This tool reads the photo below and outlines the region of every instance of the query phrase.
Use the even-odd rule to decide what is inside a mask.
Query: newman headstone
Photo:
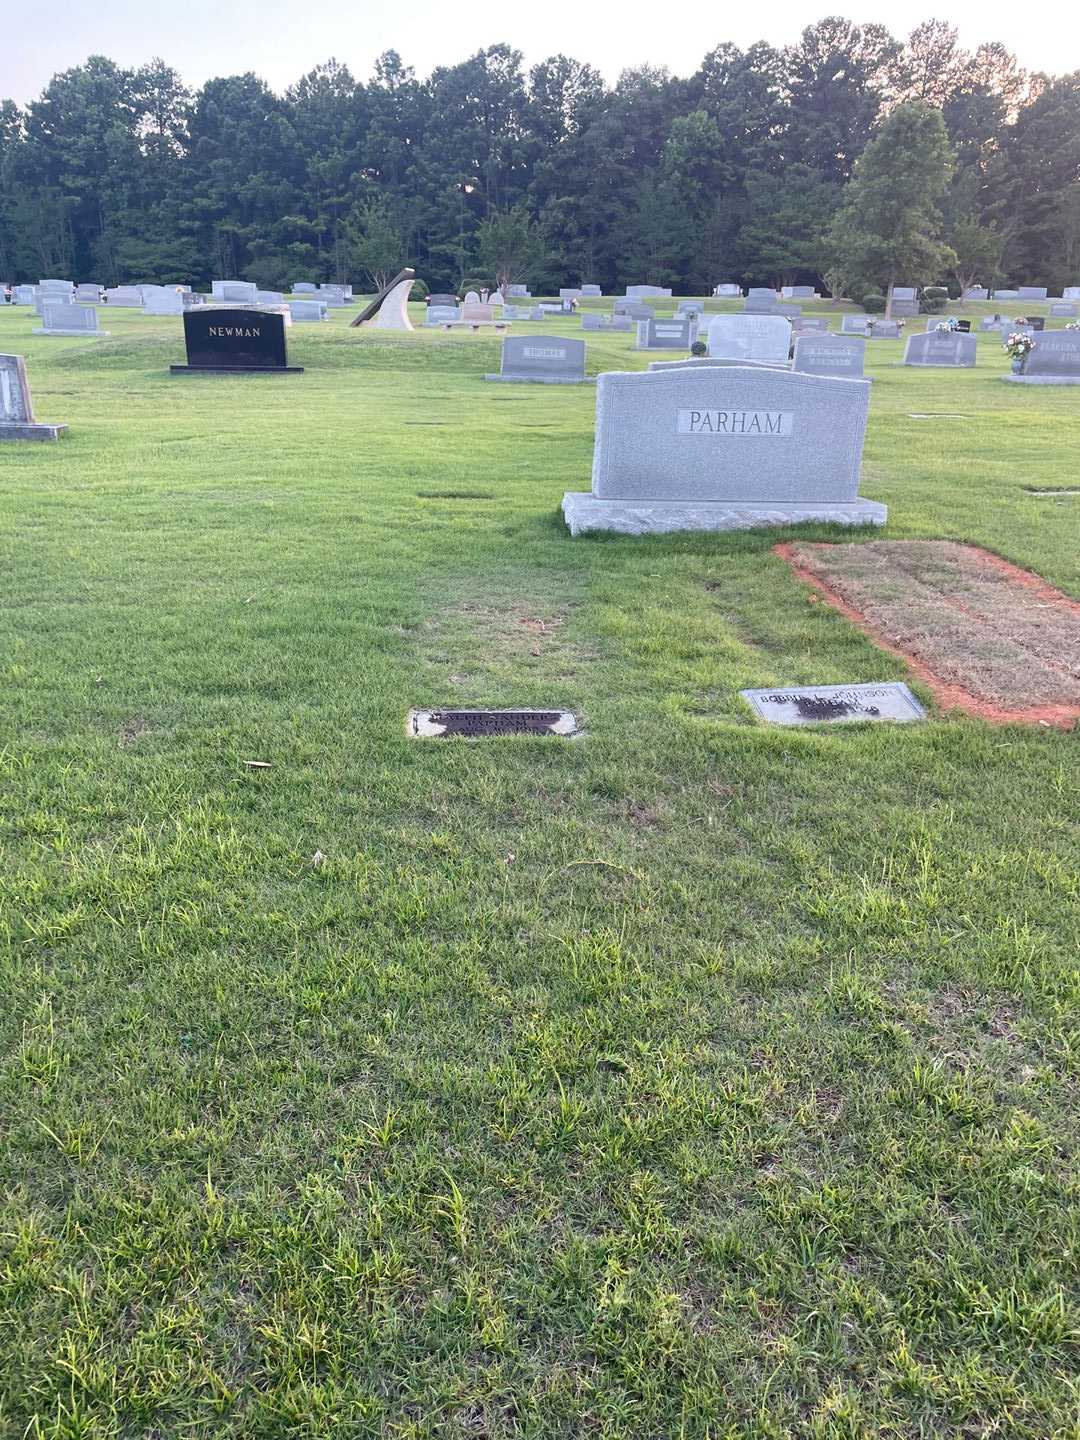
[[[221,307],[199,307],[185,311],[183,318],[187,364],[170,366],[171,373],[302,373],[302,367],[288,366],[286,346],[286,316],[276,311]]]
[[[870,391],[868,383],[814,376],[777,369],[717,365],[633,373],[609,372],[599,376],[591,493],[566,493],[562,511],[573,536],[590,530],[636,534],[691,530],[715,531],[785,525],[813,520],[844,524],[884,524],[887,507],[859,497],[858,486]]]
[[[582,340],[558,337],[547,339],[528,337],[508,337],[503,340],[500,373],[485,375],[485,380],[515,383],[570,384],[581,384],[585,382],[586,345]]]
[[[30,390],[23,357],[18,355],[0,354],[0,441],[48,441],[57,440],[66,426],[35,422]]]

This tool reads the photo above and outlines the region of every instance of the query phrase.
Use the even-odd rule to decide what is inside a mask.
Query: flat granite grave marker
[[[708,326],[708,351],[710,357],[773,361],[788,359],[791,337],[791,326],[788,320],[779,316],[751,316],[743,315],[716,315]]]
[[[30,390],[23,357],[18,355],[0,354],[0,441],[56,441],[67,426],[35,422]]]
[[[866,721],[888,721],[907,723],[925,719],[926,711],[903,682],[872,682],[847,685],[777,687],[770,689],[746,690],[739,692],[750,704],[759,717],[768,723],[790,726],[800,726],[809,724]]]
[[[970,368],[976,366],[978,341],[974,335],[950,331],[932,331],[927,333],[910,335],[906,343],[903,360],[905,366],[927,367]]]
[[[1027,356],[1022,373],[1005,374],[999,378],[1013,384],[1071,386],[1080,385],[1080,331],[1059,330],[1041,334],[1037,337],[1034,348]]]
[[[484,375],[485,380],[499,382],[557,384],[581,384],[586,382],[585,369],[586,346],[584,341],[572,338],[556,337],[549,339],[519,336],[504,338],[502,345],[500,373]]]
[[[480,739],[514,735],[570,737],[579,732],[577,717],[569,710],[476,710],[445,708],[428,710],[416,709],[409,712],[406,731],[412,738],[455,738]]]
[[[206,307],[186,310],[183,316],[187,364],[170,366],[170,373],[302,373],[304,367],[288,366],[285,334],[286,317],[277,311]]]
[[[857,495],[870,392],[868,382],[807,375],[765,367],[709,365],[638,373],[609,372],[599,376],[591,493],[567,492],[562,511],[572,535],[594,530],[639,534],[690,530],[713,531],[787,525],[812,520],[844,524],[885,524],[887,507]]]
[[[852,379],[864,379],[866,341],[862,337],[826,334],[828,335],[797,335],[794,342],[793,369],[797,372],[816,375],[828,375]]]
[[[35,335],[76,337],[105,337],[109,333],[99,330],[99,312],[97,308],[46,299],[41,308],[42,326],[32,330]]]

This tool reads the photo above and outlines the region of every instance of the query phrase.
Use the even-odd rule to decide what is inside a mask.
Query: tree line
[[[520,52],[498,43],[420,80],[393,50],[380,57],[366,83],[331,59],[278,95],[253,73],[211,79],[195,92],[162,60],[128,70],[99,55],[54,77],[35,101],[0,103],[0,280],[72,279],[207,285],[212,277],[243,277],[275,290],[300,279],[374,282],[407,262],[437,291],[501,273],[549,290],[557,285],[651,283],[698,295],[723,279],[749,284],[822,283],[834,294],[884,288],[890,280],[1080,284],[1080,75],[1027,74],[998,43],[965,51],[946,22],[928,21],[901,42],[883,28],[829,16],[786,47],[717,45],[688,79],[648,65],[623,71],[612,88],[592,66],[560,54],[525,69]]]

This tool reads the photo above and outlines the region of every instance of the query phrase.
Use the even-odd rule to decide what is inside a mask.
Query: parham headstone
[[[65,425],[46,424],[35,421],[30,390],[23,357],[18,355],[0,354],[0,441],[54,441],[66,429]]]
[[[845,524],[885,524],[886,507],[857,495],[870,389],[866,382],[807,375],[779,369],[713,365],[636,373],[608,372],[599,377],[591,493],[567,492],[562,509],[572,535],[594,530],[638,534],[691,530],[713,531],[787,525],[811,520]]]
[[[555,337],[547,339],[520,336],[504,338],[502,344],[500,373],[484,375],[486,380],[516,383],[581,384],[585,382],[586,345],[584,341],[571,338]]]

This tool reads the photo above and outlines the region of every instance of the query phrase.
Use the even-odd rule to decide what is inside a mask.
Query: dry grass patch
[[[879,541],[860,544],[796,544],[777,547],[798,573],[820,587],[828,600],[893,652],[903,656],[943,704],[998,721],[1036,721],[1067,726],[1080,717],[1080,605],[1035,576],[979,548],[950,541]]]

